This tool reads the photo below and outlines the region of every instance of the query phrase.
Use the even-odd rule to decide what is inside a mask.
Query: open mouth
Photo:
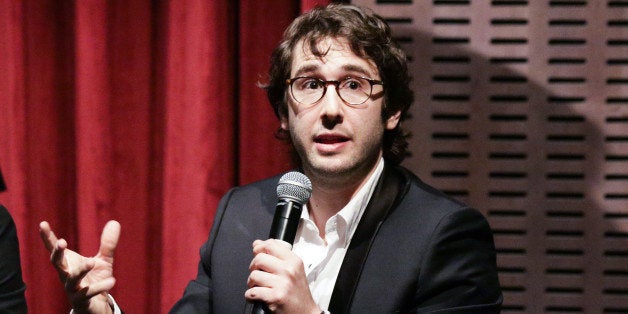
[[[324,144],[335,144],[347,142],[349,139],[346,137],[338,135],[322,135],[315,137],[314,141],[315,143]]]

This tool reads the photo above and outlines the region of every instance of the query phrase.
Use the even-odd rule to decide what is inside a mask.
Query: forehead
[[[379,78],[377,67],[371,60],[356,55],[352,50],[347,40],[343,38],[336,38],[326,37],[316,42],[316,48],[321,54],[320,56],[314,55],[310,49],[310,45],[303,40],[298,41],[292,52],[291,77],[306,74],[328,72],[355,72],[371,78]]]

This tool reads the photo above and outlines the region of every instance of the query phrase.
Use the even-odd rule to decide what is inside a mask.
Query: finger
[[[86,295],[89,299],[90,298],[98,294],[110,291],[114,286],[116,281],[114,277],[109,277],[90,285]]]
[[[271,303],[272,292],[273,293],[271,288],[257,286],[249,289],[245,292],[245,299],[250,302],[255,301],[260,301],[266,303]]]
[[[51,229],[49,223],[45,221],[41,221],[39,225],[39,233],[42,240],[46,248],[49,252],[52,252],[58,240],[54,233]]]
[[[263,243],[265,241],[261,240],[258,239],[254,241],[252,245],[253,248],[258,245]]]
[[[116,281],[114,277],[109,277],[99,281],[91,284],[83,290],[84,296],[87,299],[91,298],[99,294],[104,293],[110,291],[114,286]]]
[[[247,279],[247,284],[248,288],[251,288],[257,286],[270,288],[274,287],[274,283],[278,278],[278,276],[270,273],[258,270],[253,270],[249,275]]]
[[[108,260],[111,262],[113,258],[115,249],[116,249],[120,235],[121,230],[121,226],[117,221],[111,220],[105,226],[102,233],[101,237],[101,241],[99,251],[99,256]]]
[[[256,254],[252,260],[249,266],[249,271],[260,270],[266,272],[272,273],[276,273],[282,266],[282,261],[276,257],[263,252],[259,252],[261,253]]]
[[[71,270],[71,273],[68,273],[65,279],[65,285],[66,291],[71,292],[75,292],[81,289],[80,284],[81,280],[85,277],[86,274],[94,268],[95,264],[94,260],[90,258],[84,258],[75,268]]]
[[[52,264],[58,269],[60,270],[65,268],[65,261],[64,256],[65,250],[67,247],[67,243],[64,239],[60,239],[56,241],[52,250],[50,259]]]
[[[280,259],[289,259],[292,255],[291,246],[287,242],[279,240],[273,239],[269,239],[265,241],[255,241],[254,243],[253,252],[255,255],[261,253],[265,253],[276,257]]]
[[[112,289],[115,283],[115,279],[113,277],[109,277],[98,282],[92,284],[81,289],[75,293],[71,294],[70,297],[71,302],[74,309],[84,309],[78,312],[87,312],[89,307],[90,300],[92,300],[100,294],[103,294],[107,292]]]

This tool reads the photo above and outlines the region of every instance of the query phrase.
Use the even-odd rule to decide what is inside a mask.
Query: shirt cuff
[[[122,314],[121,310],[115,301],[115,299],[109,294],[107,294],[110,306],[112,307],[114,314]],[[70,312],[70,314],[74,314],[73,308]]]
[[[122,314],[122,312],[120,308],[115,301],[113,297],[109,294],[107,294],[110,304],[111,305],[112,305],[114,312],[114,314]]]

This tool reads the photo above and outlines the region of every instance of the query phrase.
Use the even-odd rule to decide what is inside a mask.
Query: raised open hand
[[[40,223],[40,235],[45,246],[51,254],[51,262],[56,269],[75,313],[109,313],[113,312],[107,293],[115,284],[113,273],[114,252],[118,242],[121,228],[119,223],[115,221],[109,221],[105,226],[102,232],[99,251],[94,257],[85,257],[72,250],[67,249],[67,242],[63,239],[58,239],[46,221]]]

